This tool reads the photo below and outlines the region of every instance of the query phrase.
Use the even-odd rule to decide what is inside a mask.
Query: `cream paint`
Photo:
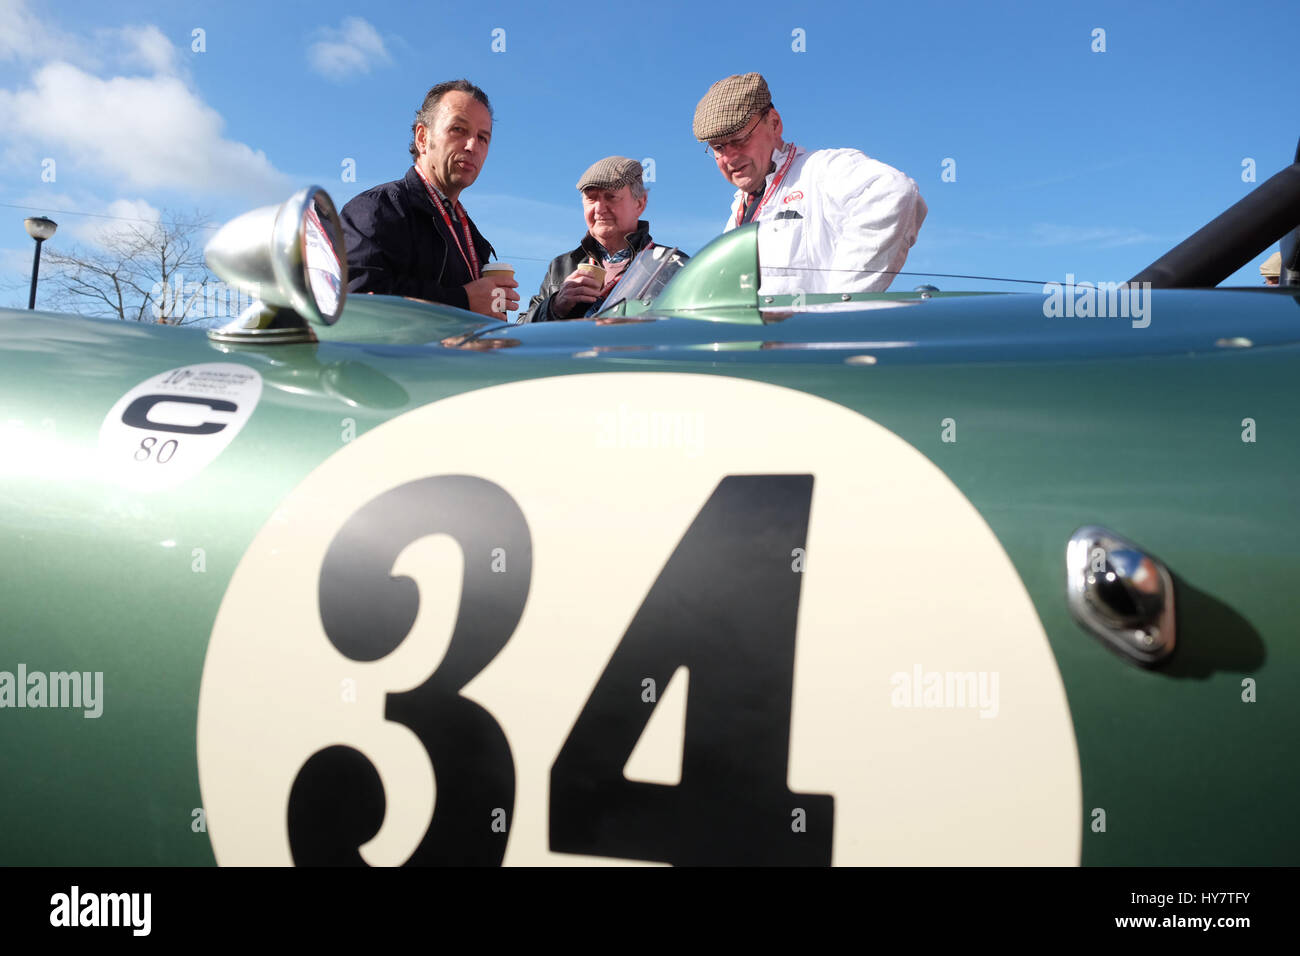
[[[933,463],[881,425],[829,401],[768,384],[710,375],[603,373],[511,383],[455,396],[401,415],[342,448],[301,482],[255,539],[234,574],[214,626],[202,679],[198,727],[199,775],[215,855],[221,864],[290,864],[285,821],[289,788],[305,760],[322,747],[343,742],[367,754],[383,780],[388,810],[383,826],[362,852],[372,864],[401,864],[419,842],[432,813],[438,773],[409,729],[383,720],[384,693],[419,686],[440,661],[453,624],[462,564],[458,546],[443,535],[409,545],[393,567],[418,581],[422,605],[410,637],[385,659],[359,665],[338,653],[322,631],[316,596],[321,561],[334,535],[353,512],[390,488],[433,474],[469,474],[496,482],[516,500],[528,523],[533,543],[533,577],[521,621],[506,646],[462,691],[490,712],[508,737],[515,767],[516,791],[506,864],[637,863],[550,852],[547,833],[549,770],[598,678],[665,562],[720,480],[729,474],[808,473],[815,475],[797,639],[788,783],[794,791],[835,796],[835,864],[1078,864],[1082,829],[1081,785],[1076,745],[1064,690],[1042,626],[1011,562],[975,508]],[[894,707],[890,677],[920,665],[925,671],[997,672],[1001,691],[997,717],[983,720],[974,709]],[[654,718],[628,761],[627,775],[670,781],[681,752],[681,719],[668,710]],[[619,407],[698,425],[680,448],[609,435],[608,418]],[[684,707],[687,673],[657,691],[662,703]],[[356,681],[355,704],[339,692],[346,679]]]
[[[665,688],[658,688],[658,698],[649,720],[623,768],[625,779],[668,785],[680,784],[687,698],[689,683],[689,669],[683,666],[676,670]]]

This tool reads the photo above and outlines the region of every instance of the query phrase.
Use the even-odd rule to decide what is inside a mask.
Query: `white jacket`
[[[928,210],[915,182],[898,170],[853,149],[828,149],[811,152],[789,144],[773,152],[774,171],[766,177],[769,188],[793,149],[796,157],[774,193],[767,198],[754,221],[761,223],[759,233],[760,295],[786,295],[799,293],[884,291],[902,268]],[[734,229],[746,195],[738,189],[725,230]]]

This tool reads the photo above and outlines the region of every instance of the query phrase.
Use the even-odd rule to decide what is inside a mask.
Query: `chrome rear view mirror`
[[[329,196],[321,187],[309,186],[278,206],[267,206],[239,216],[222,227],[204,249],[211,269],[228,284],[251,290],[256,299],[235,321],[208,334],[217,341],[299,342],[316,340],[308,324],[331,325],[339,319],[346,299],[347,273],[346,251],[339,216]]]

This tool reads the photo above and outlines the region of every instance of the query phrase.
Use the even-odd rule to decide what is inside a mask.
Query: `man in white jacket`
[[[760,294],[884,291],[905,262],[928,210],[915,182],[905,174],[854,149],[827,149],[810,152],[784,141],[782,119],[774,107],[765,79],[757,73],[730,76],[715,83],[697,105],[693,127],[696,138],[709,145],[721,174],[738,187],[725,230],[750,222],[759,222]]]

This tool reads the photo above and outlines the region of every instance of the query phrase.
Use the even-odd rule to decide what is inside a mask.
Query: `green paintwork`
[[[751,224],[721,235],[707,245],[672,279],[655,301],[656,310],[666,312],[686,312],[715,321],[755,322],[759,279],[757,225]]]
[[[1300,774],[1291,746],[1300,720],[1299,553],[1300,299],[1278,292],[1155,292],[1149,329],[1114,319],[1046,319],[1039,295],[952,297],[880,294],[866,301],[907,301],[903,307],[767,318],[737,293],[689,299],[684,269],[641,321],[551,323],[513,328],[455,310],[384,297],[355,296],[318,344],[244,347],[212,344],[202,332],[25,312],[0,312],[0,427],[5,428],[0,488],[0,607],[5,608],[0,669],[104,671],[105,714],[92,721],[71,710],[0,710],[0,864],[211,864],[208,837],[191,831],[191,810],[201,805],[195,761],[196,708],[208,637],[231,573],[278,503],[342,444],[347,419],[358,435],[427,402],[509,381],[601,371],[686,372],[760,380],[826,398],[879,422],[936,463],[978,509],[1011,556],[1046,630],[1068,694],[1082,767],[1084,864],[1297,864],[1300,832],[1291,822]],[[236,440],[200,475],[172,490],[141,494],[100,480],[94,452],[104,414],[129,388],[167,369],[207,361],[241,362],[265,378],[261,404]],[[1123,661],[1072,622],[1063,599],[1064,546],[1072,530],[1089,522],[1108,526],[1155,553],[1178,577],[1179,650],[1169,665],[1148,672]],[[951,416],[961,423],[958,443],[942,443],[940,422]],[[725,279],[726,269],[699,255],[689,266]],[[1107,833],[1088,832],[1093,807],[1107,810]],[[1241,702],[1242,678],[1258,681],[1258,703]],[[1258,442],[1241,442],[1241,420],[1258,422]],[[1217,346],[1227,337],[1247,337],[1253,348]],[[196,574],[194,548],[202,548],[207,569]],[[860,354],[875,356],[875,365],[845,363]]]

